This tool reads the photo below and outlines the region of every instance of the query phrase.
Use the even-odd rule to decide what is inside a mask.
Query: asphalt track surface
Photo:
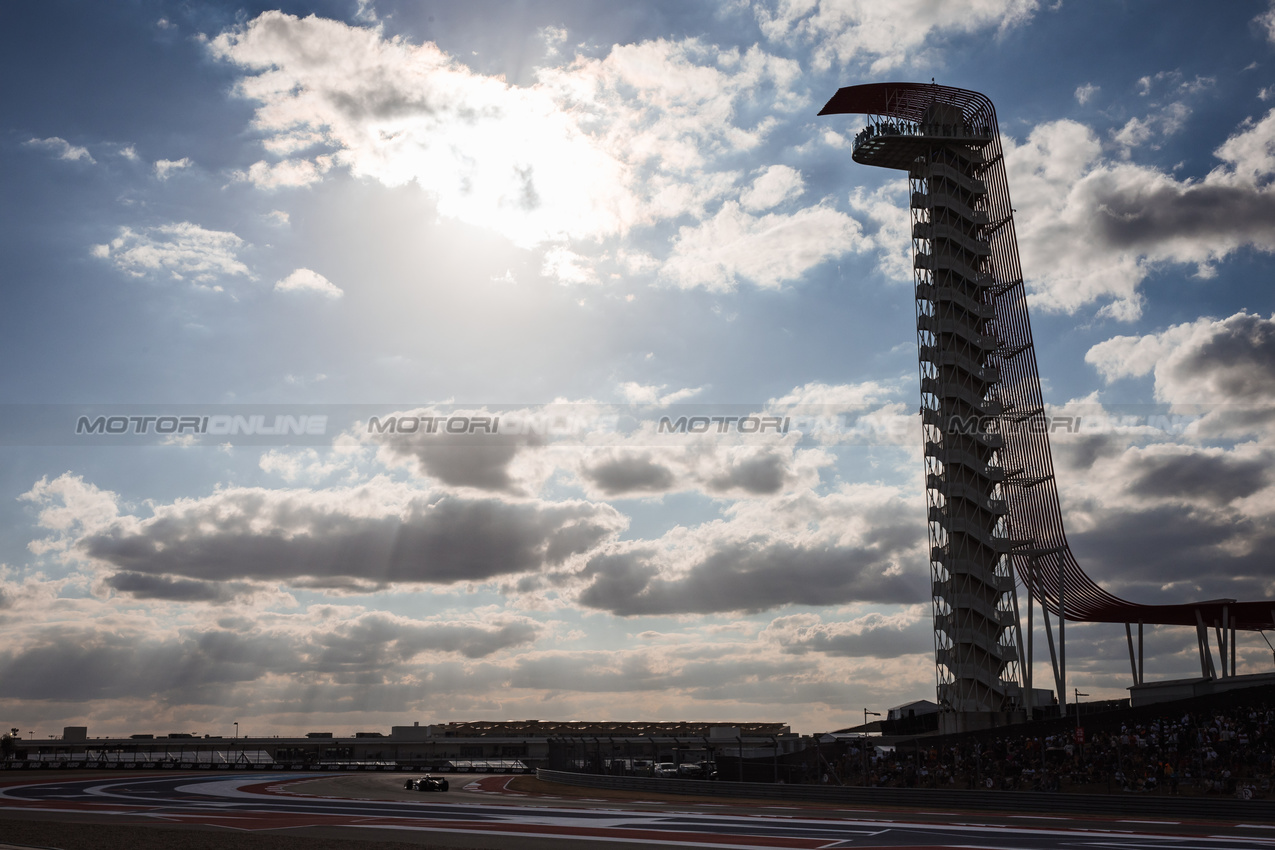
[[[390,774],[198,774],[118,775],[0,779],[0,814],[30,818],[144,826],[160,824],[280,834],[346,837],[358,848],[368,840],[443,847],[598,850],[640,847],[782,848],[1055,848],[1098,850],[1220,850],[1275,849],[1275,824],[1157,821],[955,812],[888,811],[812,806],[768,806],[760,801],[606,800],[511,792],[509,776],[450,776],[454,790],[443,793],[404,792],[402,776]]]

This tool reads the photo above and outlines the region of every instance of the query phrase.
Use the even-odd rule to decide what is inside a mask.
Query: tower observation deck
[[[931,84],[883,83],[841,88],[818,114],[864,114],[869,123],[853,140],[852,159],[858,163],[906,171],[909,178],[922,419],[923,424],[937,691],[945,728],[952,731],[1011,722],[1032,710],[1032,606],[1040,601],[1059,700],[1065,703],[1065,622],[1072,621],[1125,623],[1135,686],[1142,683],[1141,625],[1147,623],[1196,626],[1203,678],[1216,678],[1207,626],[1217,629],[1221,676],[1235,675],[1235,632],[1275,626],[1275,601],[1243,602],[1227,599],[1177,605],[1139,605],[1109,594],[1085,574],[1071,553],[1064,532],[1004,164],[995,111],[990,99],[976,92]],[[1026,648],[1017,588],[1020,584],[1027,592]],[[1138,653],[1134,653],[1131,623],[1139,624]],[[1057,617],[1059,641],[1055,642],[1049,615]]]

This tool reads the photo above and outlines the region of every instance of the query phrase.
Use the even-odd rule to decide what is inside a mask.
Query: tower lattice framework
[[[1275,626],[1275,600],[1214,599],[1192,603],[1149,605],[1130,602],[1107,592],[1085,573],[1070,550],[1065,534],[1034,347],[995,110],[987,96],[965,89],[913,83],[882,83],[841,88],[819,114],[864,114],[869,123],[854,139],[852,158],[858,163],[906,171],[909,178],[929,530],[937,691],[951,729],[987,724],[992,716],[1032,709],[1032,603],[1040,602],[1059,703],[1066,701],[1065,621],[1124,623],[1135,686],[1143,683],[1141,630],[1144,623],[1195,627],[1203,679],[1235,677],[1237,631],[1261,631]],[[1027,591],[1027,646],[1024,652],[1017,583]],[[1214,665],[1207,631],[1216,631],[1220,665]],[[1135,654],[1131,625],[1138,624],[1138,648]],[[1057,643],[1050,625],[1050,615],[1057,617]]]
[[[854,110],[870,114],[869,124],[854,140],[853,157],[856,162],[906,171],[909,176],[922,418],[923,423],[937,691],[940,706],[958,716],[1005,714],[1023,706],[1018,608],[1011,554],[1013,547],[1007,491],[1022,484],[1020,472],[1009,467],[1003,423],[1026,409],[1006,400],[1006,384],[1024,376],[1012,374],[1014,359],[1031,359],[1031,378],[1036,376],[1029,329],[1025,347],[1002,338],[997,306],[1022,298],[1022,283],[994,111],[986,97],[940,86],[888,85],[842,89],[869,101]],[[838,111],[835,98],[821,114]]]

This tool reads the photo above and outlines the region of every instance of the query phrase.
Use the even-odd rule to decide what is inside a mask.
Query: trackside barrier
[[[1152,797],[1129,794],[1100,795],[1059,793],[844,787],[608,776],[539,769],[536,777],[545,781],[590,788],[704,796],[830,803],[863,806],[989,811],[1060,813],[1082,815],[1139,815],[1163,817],[1172,819],[1275,822],[1275,801],[1243,801],[1229,798],[1168,796]]]
[[[354,761],[324,761],[316,763],[270,762],[236,763],[200,761],[124,759],[55,759],[50,758],[0,761],[0,771],[83,769],[95,770],[128,769],[230,770],[238,771],[257,770],[300,770],[312,772],[332,771],[339,772],[383,771],[392,772],[531,774],[531,769],[518,760],[456,761],[425,765],[388,762]]]

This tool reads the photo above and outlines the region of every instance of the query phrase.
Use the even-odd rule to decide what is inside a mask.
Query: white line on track
[[[1144,820],[1123,819],[1116,821],[1120,823],[1140,824],[1163,825],[1180,825],[1180,822],[1176,821]]]

